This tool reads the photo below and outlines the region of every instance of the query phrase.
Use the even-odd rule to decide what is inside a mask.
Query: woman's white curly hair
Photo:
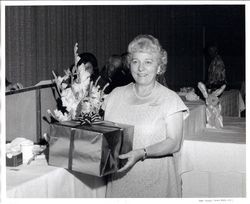
[[[145,34],[141,34],[136,37],[129,43],[128,48],[128,54],[127,59],[129,65],[132,59],[132,54],[136,52],[145,52],[154,53],[158,54],[159,58],[158,57],[159,61],[160,70],[158,74],[163,74],[166,70],[166,66],[168,61],[167,54],[167,53],[162,47],[157,39],[151,35]]]

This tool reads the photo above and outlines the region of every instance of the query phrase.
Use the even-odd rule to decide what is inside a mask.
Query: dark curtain
[[[30,86],[35,84],[42,80],[50,79],[52,77],[51,72],[53,69],[58,75],[63,75],[63,70],[68,68],[73,62],[73,47],[76,41],[79,43],[79,53],[84,52],[92,52],[98,59],[99,68],[100,70],[108,58],[112,54],[120,54],[126,51],[128,43],[137,35],[143,33],[151,34],[160,40],[163,47],[167,50],[169,59],[167,71],[165,75],[169,86],[174,89],[184,86],[196,86],[198,81],[204,80],[204,37],[203,33],[204,23],[204,7],[198,6],[171,6],[167,5],[133,6],[128,5],[124,6],[6,6],[6,77],[11,81],[16,82],[20,82],[25,86]],[[238,26],[231,23],[228,27]],[[242,6],[238,10],[242,11]],[[240,76],[235,80],[240,80]]]

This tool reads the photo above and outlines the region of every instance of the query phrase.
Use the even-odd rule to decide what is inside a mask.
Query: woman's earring
[[[157,74],[160,74],[160,67],[157,72]]]

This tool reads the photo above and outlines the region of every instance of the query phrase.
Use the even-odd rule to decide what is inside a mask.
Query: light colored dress
[[[134,126],[134,132],[133,149],[143,148],[161,141],[166,138],[166,125],[165,121],[168,116],[179,111],[185,111],[188,109],[176,93],[156,82],[156,85],[149,96],[142,98],[136,95],[133,83],[114,89],[105,101],[105,120],[132,125]],[[180,181],[176,175],[177,170],[176,170],[173,156],[167,156],[169,157],[147,159],[143,161],[139,161],[127,172],[114,174],[108,183],[106,197],[128,197],[132,198],[139,197],[143,198],[148,197],[180,197],[178,190],[180,186]]]

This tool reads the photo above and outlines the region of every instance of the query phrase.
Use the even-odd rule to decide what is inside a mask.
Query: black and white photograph
[[[196,202],[239,202],[246,203],[247,197],[246,99],[247,35],[247,13],[249,4],[244,1],[112,1],[5,1],[1,1],[1,127],[0,147],[1,161],[1,202],[7,202],[11,199],[34,198],[72,198],[72,203],[78,198],[145,198],[161,198],[161,202],[184,202],[191,198]]]

